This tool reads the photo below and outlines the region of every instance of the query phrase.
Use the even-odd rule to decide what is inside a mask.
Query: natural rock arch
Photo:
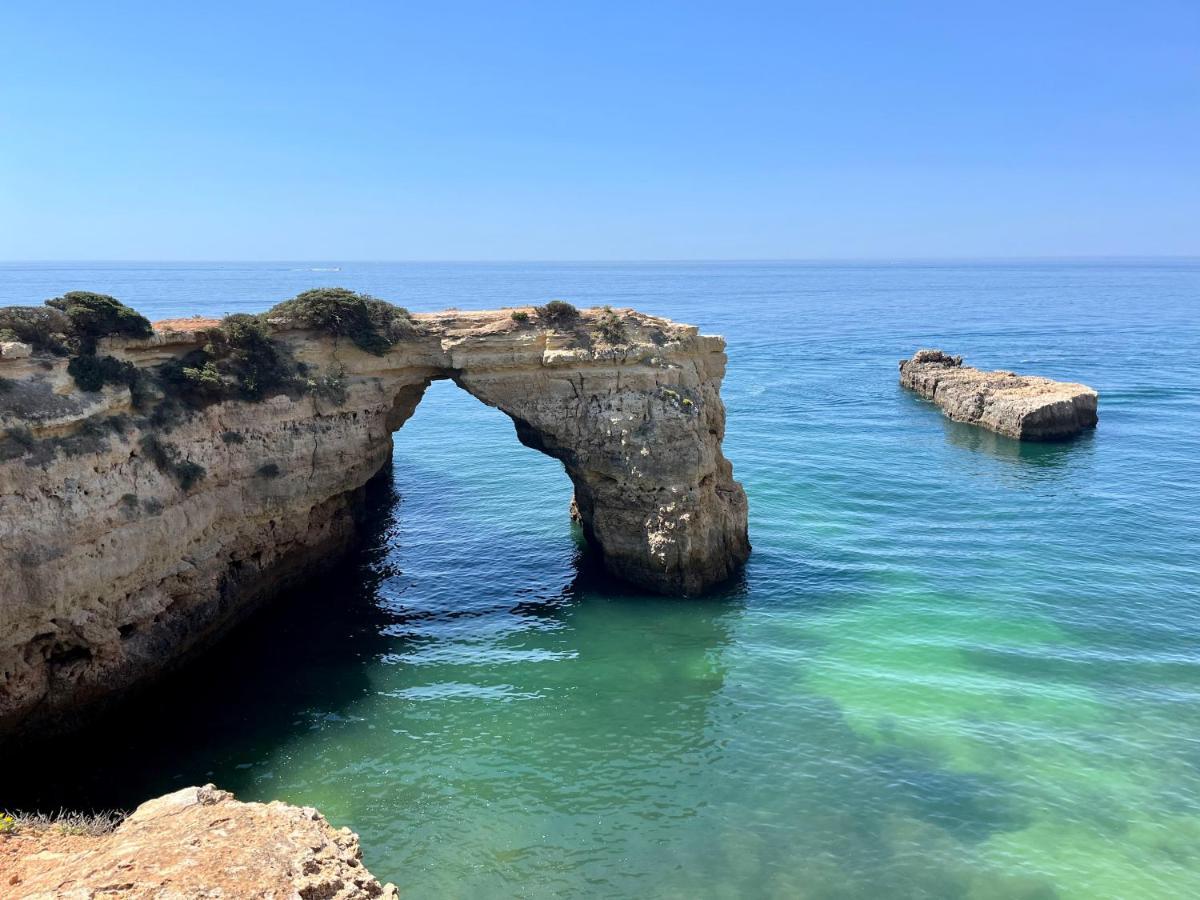
[[[0,425],[24,427],[29,440],[0,460],[0,735],[23,724],[51,721],[95,703],[179,661],[233,624],[258,602],[336,556],[353,538],[362,487],[390,459],[393,435],[412,414],[432,380],[448,378],[478,399],[510,416],[520,441],[561,461],[573,484],[577,515],[610,574],[659,593],[697,594],[732,576],[748,555],[746,498],[721,450],[726,415],[718,392],[725,366],[724,341],[686,326],[624,310],[602,314],[620,322],[618,341],[597,336],[599,313],[585,312],[564,326],[516,320],[508,311],[421,315],[413,332],[380,356],[365,352],[349,341],[275,322],[273,336],[315,375],[336,381],[336,393],[212,403],[161,433],[142,419],[107,431],[102,425],[130,419],[131,396],[124,386],[86,394],[75,389],[63,361],[30,358],[19,350],[0,355],[0,375],[18,387],[0,407]],[[146,339],[114,338],[102,342],[104,352],[143,369],[180,356],[204,342],[203,322],[163,329]],[[55,400],[35,415],[28,399],[44,395]]]

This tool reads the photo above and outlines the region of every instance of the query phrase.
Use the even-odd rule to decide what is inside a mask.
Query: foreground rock
[[[347,829],[336,830],[315,810],[275,802],[268,804],[237,802],[232,795],[209,786],[187,788],[143,804],[112,833],[96,836],[61,834],[53,826],[0,837],[0,896],[25,900],[120,898],[124,900],[192,900],[196,898],[265,898],[317,900],[362,900],[397,897],[394,886],[380,884],[363,866],[357,837]]]
[[[950,419],[981,426],[1013,438],[1027,440],[1051,440],[1069,437],[1097,424],[1097,392],[1086,385],[1060,382],[1037,376],[1023,376],[1009,371],[983,371],[962,365],[962,356],[951,356],[937,349],[918,350],[911,359],[900,361],[900,384],[937,404]]]
[[[80,360],[6,347],[0,365],[0,735],[73,725],[111,696],[170,667],[229,628],[261,601],[337,558],[353,539],[363,486],[392,456],[392,434],[411,416],[432,380],[448,379],[512,418],[519,440],[560,460],[574,485],[575,511],[611,574],[658,592],[694,595],[731,576],[748,555],[746,498],[721,450],[726,415],[718,392],[725,368],[724,340],[688,326],[626,310],[583,311],[562,321],[544,321],[532,310],[417,315],[403,337],[380,353],[367,352],[351,340],[272,319],[268,351],[277,344],[304,374],[278,390],[261,390],[263,372],[253,371],[236,387],[255,399],[234,398],[218,372],[201,365],[217,321],[178,320],[146,337],[103,337],[88,365],[103,361],[114,377],[137,383],[129,373],[159,373],[172,364],[188,379],[189,402],[163,395],[171,386],[158,375],[135,390],[121,382],[83,391],[69,369]]]

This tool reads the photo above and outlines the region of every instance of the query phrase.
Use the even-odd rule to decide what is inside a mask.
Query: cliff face
[[[963,365],[961,356],[951,356],[939,350],[919,350],[911,359],[900,361],[900,383],[938,405],[950,419],[984,427],[1012,438],[1027,440],[1051,440],[1069,437],[1097,424],[1098,393],[1086,385],[1061,382],[1038,376],[1023,376],[1009,371],[984,371]]]
[[[0,735],[60,719],[165,668],[231,625],[263,598],[338,555],[353,538],[357,503],[363,485],[391,456],[391,435],[412,414],[432,379],[447,378],[512,417],[520,440],[561,460],[572,481],[582,525],[612,574],[661,593],[695,594],[730,576],[748,555],[746,498],[721,452],[725,416],[718,390],[725,367],[724,342],[689,327],[627,311],[585,313],[565,325],[519,322],[505,312],[417,315],[413,332],[379,356],[362,351],[353,342],[273,320],[272,337],[306,368],[311,391],[209,403],[167,416],[150,412],[123,383],[82,392],[63,358],[29,353],[24,344],[0,347]],[[185,320],[158,327],[152,337],[101,339],[97,352],[145,372],[202,347],[209,322]],[[601,337],[596,325],[607,314],[611,340]]]
[[[347,829],[335,830],[315,809],[294,807],[278,802],[267,804],[237,802],[230,793],[208,786],[187,788],[144,803],[111,833],[98,835],[61,834],[53,825],[39,829],[23,828],[13,835],[0,837],[0,893],[10,898],[78,898],[119,897],[128,900],[215,897],[325,898],[329,900],[385,900],[399,896],[393,885],[382,885],[363,867],[357,836]]]

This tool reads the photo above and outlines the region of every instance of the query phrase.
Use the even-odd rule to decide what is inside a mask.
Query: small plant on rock
[[[348,391],[346,375],[344,366],[339,366],[331,372],[324,375],[308,379],[307,383],[310,393],[337,406],[341,406],[345,404],[348,398]]]
[[[614,312],[610,306],[605,306],[596,323],[596,329],[600,336],[609,344],[616,345],[627,343],[624,321]]]
[[[561,300],[551,300],[546,304],[535,308],[539,319],[554,327],[561,327],[573,324],[579,318],[579,313],[576,307],[569,303]]]
[[[511,319],[519,324],[525,324],[529,322],[530,318],[528,312],[521,310],[514,310],[511,314]]]

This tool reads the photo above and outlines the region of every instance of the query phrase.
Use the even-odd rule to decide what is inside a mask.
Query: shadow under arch
[[[567,522],[567,490],[550,504],[561,529],[557,545],[565,560],[548,578],[518,585],[500,579],[488,597],[461,606],[452,602],[453,585],[437,584],[418,599],[408,570],[414,550],[402,543],[406,492],[415,492],[422,473],[399,454],[367,485],[359,540],[345,559],[308,584],[280,595],[190,664],[128,700],[82,732],[52,743],[11,748],[0,776],[0,800],[13,809],[129,809],[151,797],[188,785],[212,781],[246,799],[281,799],[320,806],[335,822],[369,830],[373,816],[388,816],[386,809],[331,807],[299,781],[261,780],[274,759],[303,751],[306,741],[361,733],[376,703],[420,703],[398,691],[421,686],[416,675],[430,672],[422,651],[454,652],[455,630],[468,633],[479,622],[488,628],[509,619],[507,634],[530,645],[523,650],[540,653],[539,641],[574,634],[579,642],[556,669],[530,672],[540,682],[526,693],[553,690],[604,697],[626,696],[638,682],[660,684],[666,709],[674,710],[673,734],[703,728],[706,702],[721,686],[720,649],[730,641],[730,617],[740,606],[736,584],[701,601],[650,597],[606,575],[597,551]],[[421,518],[442,520],[450,532],[471,522],[444,505],[421,507]],[[625,722],[629,742],[669,741],[666,733],[638,738],[639,721]],[[502,551],[513,544],[501,530],[487,534]],[[480,568],[457,571],[458,585],[469,584]],[[613,728],[623,720],[619,702],[607,714]],[[580,729],[603,720],[581,713]],[[504,444],[526,454],[508,433]],[[504,635],[493,642],[504,657]],[[438,564],[458,566],[452,554]],[[445,701],[434,692],[424,703]],[[499,426],[509,427],[497,411]]]

